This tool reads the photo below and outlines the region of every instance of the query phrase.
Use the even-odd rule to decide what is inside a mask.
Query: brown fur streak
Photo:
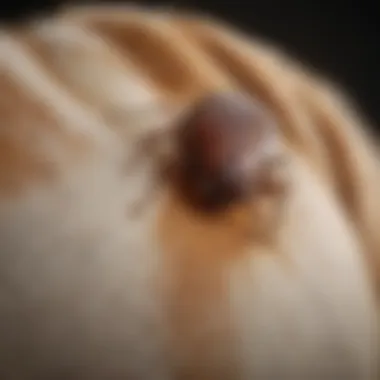
[[[60,164],[47,148],[46,144],[56,144],[56,148],[66,151],[65,157],[66,163],[76,163],[89,147],[90,143],[84,136],[74,135],[68,132],[64,123],[56,109],[56,105],[47,98],[45,101],[35,96],[32,90],[25,87],[22,78],[18,77],[18,72],[3,64],[0,70],[0,117],[1,121],[0,130],[0,153],[1,157],[0,191],[10,195],[15,195],[33,185],[42,183],[47,184],[57,179],[60,171]],[[32,47],[26,35],[17,31],[13,35],[14,41],[20,45],[29,60],[41,68],[40,57]],[[42,66],[48,78],[54,83],[54,78],[46,67]]]
[[[0,91],[2,95],[0,98],[0,117],[1,121],[0,142],[0,192],[10,195],[22,189],[26,184],[36,180],[41,181],[52,180],[55,172],[54,166],[36,151],[35,143],[38,143],[38,136],[46,134],[46,128],[50,128],[55,122],[48,109],[41,104],[37,103],[29,96],[22,89],[8,74],[3,72],[0,76]]]
[[[258,46],[257,49],[252,49],[249,42],[244,42],[243,36],[235,35],[224,25],[217,25],[207,18],[203,22],[197,18],[166,17],[159,14],[139,12],[124,15],[110,14],[108,17],[96,12],[83,15],[84,23],[101,36],[116,46],[126,57],[135,61],[137,66],[150,77],[155,87],[175,97],[189,101],[208,92],[216,91],[222,88],[238,88],[257,96],[271,106],[283,123],[287,121],[285,133],[289,133],[289,139],[293,143],[310,133],[307,129],[302,130],[302,125],[298,126],[302,121],[302,115],[297,104],[292,104],[291,86],[294,84],[291,77],[282,63],[289,65],[279,54],[274,54],[266,49]]]
[[[370,270],[375,280],[376,289],[380,292],[380,241],[376,226],[380,223],[380,199],[377,195],[380,189],[379,155],[375,144],[376,138],[370,139],[369,131],[362,130],[356,127],[362,124],[353,105],[343,101],[340,94],[335,93],[320,81],[311,80],[300,84],[297,98],[310,114],[315,127],[318,131],[327,157],[329,177],[344,208],[359,232],[359,236],[367,249]]]
[[[113,46],[130,61],[134,62],[136,68],[150,80],[151,85],[179,104],[190,104],[209,93],[225,90],[237,89],[245,91],[259,98],[267,104],[281,122],[286,142],[303,153],[315,152],[313,165],[319,166],[318,161],[325,159],[320,139],[315,130],[304,126],[309,123],[309,116],[299,104],[296,94],[301,68],[287,61],[283,56],[263,45],[258,44],[253,49],[250,41],[227,26],[206,18],[173,16],[154,12],[132,11],[125,14],[94,10],[80,12],[68,13],[68,19],[87,26]]]
[[[225,72],[221,72],[212,62],[206,52],[183,34],[176,24],[158,14],[132,11],[120,17],[116,14],[105,17],[100,13],[84,13],[82,17],[74,17],[79,23],[84,23],[90,30],[96,33],[116,48],[131,61],[140,72],[150,80],[153,87],[170,97],[171,101],[182,103],[193,101],[209,92],[231,88],[231,82]]]
[[[235,262],[242,260],[254,241],[257,246],[269,246],[273,243],[275,227],[273,216],[278,214],[273,210],[279,207],[270,199],[262,200],[258,203],[249,204],[245,203],[232,208],[222,216],[205,217],[188,207],[174,194],[165,206],[158,223],[163,246],[167,255],[166,260],[169,264],[169,272],[170,318],[170,324],[173,329],[174,352],[178,352],[179,379],[235,379],[238,372],[233,354],[234,340],[230,325],[228,305],[228,271]]]

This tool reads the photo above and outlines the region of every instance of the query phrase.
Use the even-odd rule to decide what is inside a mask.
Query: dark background
[[[380,14],[374,1],[360,0],[351,1],[345,0],[241,0],[176,0],[170,2],[156,1],[141,1],[135,0],[134,3],[159,4],[181,9],[203,10],[231,22],[250,33],[265,37],[317,69],[343,86],[358,103],[360,108],[370,120],[380,133],[380,88],[380,61],[379,18]],[[31,16],[36,13],[53,11],[62,1],[31,1],[21,6],[15,1],[3,1],[1,17],[4,22]]]

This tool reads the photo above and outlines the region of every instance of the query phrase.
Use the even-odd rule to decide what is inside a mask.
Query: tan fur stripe
[[[283,125],[286,142],[305,153],[313,155],[313,164],[318,168],[318,160],[323,160],[324,155],[320,140],[315,134],[313,129],[308,127],[310,120],[300,107],[292,94],[298,86],[293,74],[295,68],[282,56],[275,51],[257,43],[254,50],[246,39],[223,24],[219,25],[212,20],[207,18],[202,21],[196,17],[174,17],[164,12],[147,12],[135,10],[122,15],[116,11],[112,12],[106,18],[100,9],[93,11],[68,13],[68,19],[72,18],[79,23],[83,22],[102,38],[104,38],[124,56],[127,62],[134,62],[135,70],[151,81],[151,86],[170,97],[170,101],[182,104],[191,102],[208,92],[234,88],[244,89],[268,104]],[[297,66],[296,71],[302,73],[303,69]]]
[[[75,136],[83,134],[90,138],[101,138],[105,135],[104,130],[97,121],[96,117],[90,113],[80,104],[72,96],[66,87],[63,87],[57,79],[51,67],[45,66],[30,44],[21,36],[15,36],[15,39],[9,38],[10,49],[4,58],[9,68],[19,79],[29,94],[48,106],[60,121],[66,132]]]
[[[203,217],[187,207],[174,195],[166,205],[158,222],[162,245],[167,253],[165,259],[167,263],[169,276],[169,318],[173,331],[173,352],[178,353],[179,372],[178,379],[195,380],[201,379],[228,380],[239,378],[239,369],[234,355],[236,342],[230,319],[229,305],[228,274],[236,262],[244,260],[255,245],[271,250],[276,234],[273,222],[279,221],[278,204],[274,199],[263,199],[250,205],[245,203],[229,211],[224,215],[213,218]]]
[[[0,76],[0,86],[1,90],[0,103],[0,117],[1,121],[0,144],[0,186],[1,192],[10,195],[24,188],[25,184],[36,180],[41,181],[51,180],[55,173],[54,166],[42,156],[36,152],[40,143],[38,136],[43,138],[46,133],[50,133],[49,129],[51,125],[56,123],[56,121],[47,108],[38,103],[25,93],[22,87],[18,86],[9,73],[2,69]],[[33,119],[33,126],[30,125]]]
[[[154,88],[158,88],[160,93],[165,93],[172,101],[180,103],[192,101],[208,92],[231,88],[231,83],[226,75],[218,70],[205,53],[179,32],[177,28],[166,20],[152,14],[148,16],[142,12],[137,14],[126,15],[124,19],[115,18],[110,22],[100,15],[87,15],[83,21],[96,33],[118,49],[128,60],[133,62],[135,67],[144,77],[149,78]]]
[[[27,48],[16,38],[0,38],[1,49],[0,70],[1,81],[0,85],[1,93],[0,105],[1,109],[1,128],[0,143],[2,147],[0,151],[1,157],[1,190],[14,195],[19,190],[28,188],[27,184],[37,183],[41,181],[52,181],[58,173],[60,165],[58,161],[75,162],[84,154],[90,145],[91,141],[85,131],[88,120],[76,103],[72,101],[52,79]],[[95,125],[91,135],[96,136]],[[81,125],[79,129],[75,127]]]

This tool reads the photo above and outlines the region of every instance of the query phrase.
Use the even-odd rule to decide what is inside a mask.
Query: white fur
[[[285,205],[282,235],[277,252],[266,251],[265,247],[254,248],[249,260],[239,263],[231,275],[231,297],[241,342],[240,351],[241,364],[246,378],[271,379],[372,379],[376,370],[378,330],[375,302],[369,282],[368,271],[364,264],[365,253],[358,244],[354,231],[323,184],[304,163],[294,160],[291,166],[291,177],[292,189]]]
[[[133,177],[121,178],[118,164],[108,156],[98,157],[65,175],[60,182],[48,188],[34,188],[20,199],[2,200],[0,206],[1,291],[0,324],[1,334],[0,357],[10,356],[8,371],[25,371],[19,375],[24,379],[36,374],[53,378],[61,371],[72,370],[82,374],[84,379],[110,378],[121,373],[130,375],[134,379],[161,379],[164,373],[162,353],[163,340],[158,336],[164,330],[160,325],[160,295],[154,287],[160,272],[156,246],[153,237],[154,206],[141,218],[132,221],[126,217],[129,207],[141,197],[145,189],[137,172]],[[20,347],[27,352],[36,368],[22,367],[28,363],[18,362],[15,354]]]

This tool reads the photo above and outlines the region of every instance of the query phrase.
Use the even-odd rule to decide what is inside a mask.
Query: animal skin
[[[51,16],[0,30],[0,376],[1,380],[183,380],[324,379],[371,380],[377,378],[379,323],[380,187],[377,142],[355,110],[355,106],[328,81],[272,46],[209,17],[147,8],[108,6],[71,7]]]

